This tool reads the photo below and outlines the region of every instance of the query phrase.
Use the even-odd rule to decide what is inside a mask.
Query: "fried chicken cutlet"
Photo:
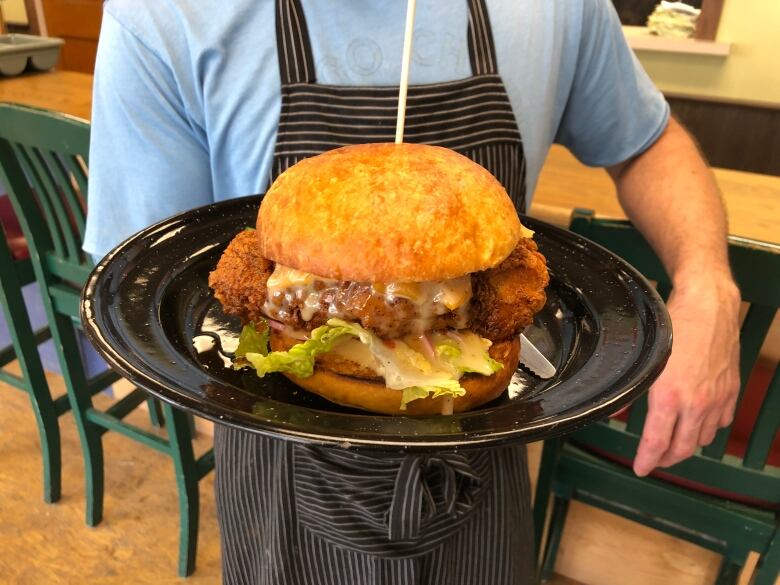
[[[271,312],[277,320],[296,330],[311,331],[337,314],[342,318],[358,322],[381,337],[391,339],[413,333],[420,320],[426,320],[426,330],[474,328],[475,332],[493,341],[505,340],[515,336],[532,322],[534,314],[542,308],[547,298],[544,291],[549,279],[544,258],[531,238],[522,238],[512,253],[498,266],[456,280],[461,282],[438,287],[424,287],[388,299],[387,291],[369,283],[342,282],[315,277],[298,290],[316,291],[297,294],[269,293],[269,280],[276,265],[258,253],[255,230],[245,230],[238,234],[229,245],[208,280],[226,314],[239,316],[244,322],[256,321]],[[436,305],[437,296],[457,294],[470,298],[470,302],[452,309],[445,304]],[[434,291],[425,298],[425,291]]]

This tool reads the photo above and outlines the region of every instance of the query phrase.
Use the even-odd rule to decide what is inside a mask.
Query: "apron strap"
[[[497,63],[495,55],[495,50],[489,16],[485,0],[469,0],[468,48],[473,75],[497,74]]]
[[[277,51],[282,85],[301,83],[315,83],[315,71],[309,37],[304,14],[299,0],[276,0],[276,19]]]

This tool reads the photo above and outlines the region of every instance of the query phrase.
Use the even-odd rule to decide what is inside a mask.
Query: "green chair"
[[[198,481],[214,467],[213,450],[197,459],[193,456],[191,417],[167,404],[163,407],[168,439],[122,420],[150,397],[138,388],[103,411],[93,406],[92,397],[121,378],[111,369],[91,378],[87,376],[81,356],[76,328],[80,326],[79,307],[81,290],[92,268],[92,261],[81,249],[85,223],[89,137],[89,125],[68,116],[17,105],[0,104],[0,182],[5,183],[28,245],[35,276],[41,290],[44,305],[81,443],[85,465],[87,525],[94,526],[101,522],[103,510],[104,474],[102,436],[109,430],[115,431],[172,457],[179,491],[180,525],[179,574],[185,577],[194,570],[197,541],[199,502]],[[157,411],[153,401],[150,405],[150,415]]]
[[[49,504],[60,500],[61,490],[61,459],[58,417],[71,409],[66,395],[53,399],[48,386],[38,351],[38,346],[51,337],[48,327],[33,330],[22,293],[22,287],[36,281],[30,259],[13,253],[5,226],[0,225],[0,289],[3,313],[12,342],[0,350],[0,381],[27,393],[34,411],[39,433],[43,467],[44,500]],[[7,367],[14,360],[18,361],[20,374],[8,371]]]
[[[780,536],[778,532],[780,503],[780,467],[771,451],[780,423],[780,368],[761,362],[762,385],[754,371],[760,350],[780,302],[780,245],[729,237],[729,251],[732,268],[744,302],[750,305],[741,329],[740,390],[738,418],[750,407],[754,411],[744,428],[745,439],[741,445],[735,443],[737,422],[718,432],[714,442],[685,461],[644,478],[635,477],[630,466],[637,449],[647,410],[646,397],[634,403],[627,416],[599,422],[564,438],[545,442],[539,474],[534,510],[537,549],[540,553],[540,574],[543,580],[552,574],[570,500],[578,500],[689,541],[724,555],[716,585],[735,584],[750,551],[759,552],[760,558],[753,585],[773,585],[780,569]],[[593,218],[592,212],[575,210],[570,229],[612,250],[638,268],[648,279],[658,282],[659,293],[668,298],[671,282],[648,244],[628,222]],[[544,550],[542,545],[551,492],[554,500]]]

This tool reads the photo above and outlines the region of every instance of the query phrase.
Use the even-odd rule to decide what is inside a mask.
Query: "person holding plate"
[[[640,475],[685,459],[731,421],[738,390],[737,354],[739,294],[727,264],[725,215],[714,179],[688,134],[670,115],[669,106],[641,68],[624,39],[620,23],[609,0],[455,0],[447,2],[418,1],[406,123],[406,140],[445,145],[479,162],[500,180],[520,213],[526,210],[550,144],[566,145],[584,164],[606,168],[615,182],[623,209],[660,255],[676,286],[668,304],[676,335],[671,359],[650,393],[648,418],[633,469]],[[348,143],[392,141],[406,6],[404,2],[287,0],[146,2],[110,0],[105,6],[95,77],[89,206],[85,251],[100,257],[129,235],[167,216],[208,203],[265,191],[273,179],[299,160]],[[223,576],[225,584],[340,584],[407,583],[522,584],[534,582],[533,542],[525,446],[516,445],[420,462],[411,456],[379,456],[298,445],[217,425],[215,430],[216,492],[222,543]],[[387,510],[372,509],[372,495],[391,492],[400,481],[413,486],[408,499],[387,498]],[[355,493],[348,515],[311,486]],[[334,522],[303,522],[299,507],[321,506]],[[468,500],[473,486],[483,486],[485,496]],[[452,502],[447,477],[461,486]],[[420,473],[422,464],[438,467],[434,474]],[[396,515],[399,509],[429,512]],[[455,506],[458,521],[446,522]],[[436,527],[434,540],[425,527]]]

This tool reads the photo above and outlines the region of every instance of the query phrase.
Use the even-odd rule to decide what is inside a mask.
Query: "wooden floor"
[[[187,580],[176,578],[178,542],[178,513],[176,489],[169,458],[112,432],[104,437],[106,460],[105,520],[93,529],[84,524],[83,472],[79,443],[71,415],[61,418],[63,461],[63,498],[55,505],[46,505],[42,499],[40,451],[35,423],[26,395],[0,384],[0,584],[102,584],[211,584],[220,583],[219,544],[213,495],[213,473],[201,483],[201,521],[196,573]],[[673,583],[677,585],[704,585],[713,582],[720,559],[707,551],[599,511],[574,504],[570,513],[557,567],[559,574],[551,583],[555,585],[600,585]],[[128,420],[148,427],[148,419],[144,412],[136,412]],[[210,445],[210,437],[203,435],[196,441],[198,453]],[[532,475],[540,452],[536,445],[531,447]],[[61,387],[61,379],[50,378],[55,395]]]

